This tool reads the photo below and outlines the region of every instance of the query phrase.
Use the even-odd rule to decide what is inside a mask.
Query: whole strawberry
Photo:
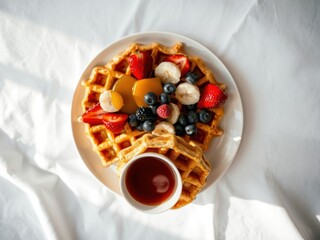
[[[150,77],[152,69],[153,64],[153,60],[151,55],[150,53],[146,51],[141,51],[143,52],[138,52],[129,56],[128,59],[129,64],[131,72],[132,72],[133,76],[139,80],[141,79]]]
[[[220,106],[223,104],[224,104],[228,97],[227,93],[226,93],[222,90],[216,85],[211,83],[208,83],[208,84],[204,86],[200,99],[198,103],[198,108],[215,108]]]
[[[160,105],[157,109],[157,114],[160,118],[165,119],[166,119],[170,116],[172,111],[171,107],[167,104],[164,104]]]

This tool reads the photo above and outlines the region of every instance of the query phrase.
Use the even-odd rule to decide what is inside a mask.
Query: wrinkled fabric
[[[149,1],[145,0],[129,1],[47,1],[14,1],[5,0],[0,3],[0,215],[0,239],[217,239],[320,239],[320,161],[320,107],[320,48],[320,1],[265,1],[206,0],[200,1]],[[79,156],[72,135],[70,115],[73,94],[83,71],[92,59],[108,45],[124,36],[145,31],[163,31],[177,33],[191,38],[206,46],[222,60],[232,75],[239,89],[244,110],[244,129],[238,153],[227,173],[214,185],[202,192],[193,203],[181,209],[156,215],[143,214],[129,207],[122,198],[111,192],[94,177]]]

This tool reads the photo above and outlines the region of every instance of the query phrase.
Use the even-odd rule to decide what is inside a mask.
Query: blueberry
[[[197,123],[199,119],[198,118],[198,114],[194,111],[189,111],[187,116],[188,120],[188,123],[191,124]]]
[[[143,131],[143,122],[140,122],[138,126],[137,124],[136,130],[141,131]]]
[[[139,122],[135,114],[130,114],[128,118],[128,122],[131,127],[137,127],[139,124]]]
[[[144,131],[150,132],[154,130],[155,129],[155,125],[154,122],[150,121],[151,120],[146,120],[143,124],[142,126]]]
[[[188,125],[188,119],[187,115],[183,114],[180,114],[180,115],[177,122],[182,126],[184,126]]]
[[[190,111],[195,111],[197,108],[197,102],[196,104],[188,105],[187,106],[187,110]]]
[[[171,99],[169,95],[165,93],[161,93],[159,99],[161,104],[166,104],[170,103]]]
[[[196,73],[194,73],[190,72],[186,74],[185,80],[191,84],[194,84],[198,81],[199,77]]]
[[[176,86],[172,83],[165,83],[163,87],[164,93],[169,94],[173,94],[176,90]]]
[[[197,132],[197,128],[195,124],[190,124],[192,125],[187,125],[185,128],[185,130],[186,134],[191,135],[195,135]]]
[[[149,93],[145,94],[144,99],[145,103],[149,105],[155,105],[157,101],[157,96],[156,94],[152,92],[147,92]]]
[[[152,109],[153,114],[155,114],[156,116],[157,112],[158,105],[156,104],[157,105],[153,105],[149,107]]]
[[[209,123],[211,121],[213,113],[212,115],[212,112],[208,111],[209,110],[202,109],[199,113],[199,118],[200,122],[205,123]]]
[[[175,133],[176,135],[181,136],[185,134],[185,132],[184,127],[179,124],[176,124],[174,125],[175,129]]]

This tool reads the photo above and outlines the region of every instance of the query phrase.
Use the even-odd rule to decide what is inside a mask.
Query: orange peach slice
[[[144,101],[144,96],[149,92],[154,92],[158,97],[163,91],[161,81],[159,78],[147,78],[145,79],[137,80],[133,86],[132,90],[132,94],[134,98],[135,102],[139,107],[143,106],[147,106],[147,105]]]

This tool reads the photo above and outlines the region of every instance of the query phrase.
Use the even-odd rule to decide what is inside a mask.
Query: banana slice
[[[100,105],[102,109],[108,112],[116,112],[118,111],[122,108],[123,104],[123,99],[121,95],[117,92],[111,90],[107,90],[100,95],[99,99]]]
[[[158,123],[155,127],[155,128],[152,132],[152,134],[159,136],[163,134],[169,133],[174,134],[175,134],[175,129],[173,125],[171,123],[163,121],[163,122]]]
[[[190,84],[191,83],[183,83],[179,85],[178,84],[175,95],[179,102],[185,105],[190,105],[194,104],[198,102],[200,98],[200,91],[198,87],[198,86]]]
[[[180,69],[179,68],[176,64],[169,62],[161,62],[155,69],[155,76],[161,79],[161,81],[163,84],[167,83],[171,83],[175,84],[179,82],[180,81],[181,73]]]
[[[167,119],[167,121],[171,123],[171,124],[175,124],[177,121],[179,117],[180,113],[179,107],[175,104],[173,103],[171,103],[169,104],[172,110],[171,114],[170,115]]]

